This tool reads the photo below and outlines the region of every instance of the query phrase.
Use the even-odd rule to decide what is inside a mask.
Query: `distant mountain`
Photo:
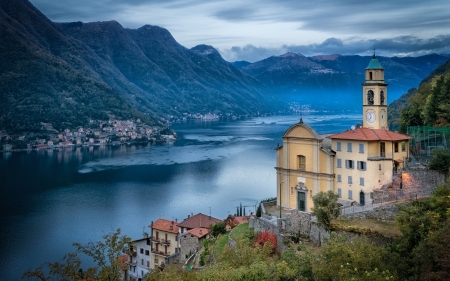
[[[273,92],[290,100],[308,103],[319,103],[334,107],[351,108],[361,104],[361,84],[364,80],[364,70],[372,57],[366,56],[345,56],[336,54],[308,57],[293,53],[287,53],[280,56],[273,56],[257,62],[243,65],[235,63],[235,65],[241,65],[240,69],[258,79]],[[385,71],[386,80],[389,85],[388,92],[388,101],[393,101],[410,88],[418,86],[421,80],[442,63],[449,59],[448,55],[431,54],[419,57],[383,57],[377,56]],[[320,96],[320,101],[316,98]]]
[[[258,80],[240,71],[230,63],[223,60],[218,52],[211,46],[201,45],[188,49],[180,45],[165,28],[147,25],[137,29],[125,29],[116,21],[87,23],[78,22],[68,23],[53,23],[26,0],[1,1],[0,6],[0,88],[0,128],[11,130],[40,130],[41,122],[50,123],[58,129],[86,124],[91,119],[107,119],[112,116],[125,119],[141,118],[146,123],[157,123],[172,116],[180,116],[184,113],[248,114],[280,109],[281,105],[263,91],[263,86]]]

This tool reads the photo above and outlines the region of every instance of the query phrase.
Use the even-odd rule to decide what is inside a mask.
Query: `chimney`
[[[176,224],[177,222],[177,217],[175,220]]]
[[[170,225],[170,230],[173,230],[173,225]]]
[[[199,232],[200,235],[202,235],[202,229],[200,229]]]
[[[190,216],[189,214],[187,218],[188,218],[189,220]]]
[[[191,216],[193,216],[193,213],[191,211]]]
[[[173,226],[174,222],[174,221],[172,221],[171,223]]]
[[[151,223],[150,227],[153,228],[153,221],[151,221]]]

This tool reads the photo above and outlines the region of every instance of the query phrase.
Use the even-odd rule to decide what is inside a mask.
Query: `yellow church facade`
[[[392,182],[394,174],[402,170],[404,162],[409,158],[408,146],[409,136],[390,131],[387,127],[387,85],[384,81],[384,70],[374,55],[366,70],[366,80],[363,84],[363,127],[331,135],[320,135],[313,129],[304,123],[302,119],[287,130],[282,137],[283,145],[276,148],[277,198],[277,205],[286,208],[297,209],[301,211],[310,212],[313,206],[312,197],[321,191],[325,192],[330,190],[339,195],[340,202],[355,203],[362,205],[368,204],[372,200],[374,191]]]

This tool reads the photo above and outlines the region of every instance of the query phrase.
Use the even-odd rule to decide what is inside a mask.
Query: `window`
[[[364,153],[364,144],[359,144],[359,153]]]
[[[364,178],[360,178],[360,185],[364,186]]]
[[[355,168],[354,167],[354,161],[352,160],[346,160],[346,168],[351,169]]]
[[[374,105],[374,92],[371,90],[369,90],[367,94],[367,101],[368,105]]]
[[[405,142],[402,142],[401,144],[402,152],[405,152],[406,151]]]
[[[146,240],[147,245],[151,245],[150,238],[147,238],[147,242]]]
[[[381,164],[379,164],[379,170],[383,169],[381,168]]]
[[[366,170],[366,162],[364,161],[357,161],[357,166],[358,170],[364,170],[362,171]]]
[[[352,184],[352,176],[348,176],[348,183],[351,184]]]
[[[141,265],[144,265],[144,261],[145,260],[141,259]]]
[[[140,248],[140,253],[143,254],[144,253],[144,249],[142,248]]]
[[[342,160],[338,158],[337,161],[337,168],[342,168]]]
[[[352,143],[347,143],[347,150],[348,152],[352,152]]]
[[[149,250],[145,250],[145,255],[149,256]]]
[[[398,153],[397,152],[399,151],[398,142],[395,142],[394,145],[394,152]]]
[[[348,190],[348,199],[352,199],[352,190]]]
[[[147,266],[149,269],[150,265],[150,262],[148,260],[147,262]]]
[[[337,175],[337,180],[338,182],[342,182],[342,176],[341,175]]]
[[[341,198],[342,196],[342,192],[341,188],[338,188],[338,198]]]
[[[383,105],[384,105],[385,97],[384,91],[380,91],[380,104]]]
[[[306,168],[306,157],[302,155],[298,155],[297,157],[298,161],[298,169],[305,170]]]
[[[336,150],[339,151],[341,151],[341,142],[337,142],[337,146]]]
[[[374,193],[372,191],[370,194],[370,199],[374,199]]]

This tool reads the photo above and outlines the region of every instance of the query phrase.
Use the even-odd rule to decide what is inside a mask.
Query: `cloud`
[[[354,55],[366,55],[371,53],[374,48],[377,49],[377,54],[385,56],[416,56],[434,53],[450,54],[450,35],[440,35],[427,39],[422,39],[412,35],[408,36],[401,36],[392,38],[376,39],[366,39],[358,37],[351,37],[344,40],[332,37],[325,40],[321,43],[316,43],[305,45],[284,45],[277,47],[268,48],[249,45],[242,47],[235,46],[229,49],[223,49],[219,50],[223,57],[229,61],[233,61],[246,60],[252,62],[261,60],[273,55],[280,55],[289,52],[299,53],[308,56],[331,54]]]

